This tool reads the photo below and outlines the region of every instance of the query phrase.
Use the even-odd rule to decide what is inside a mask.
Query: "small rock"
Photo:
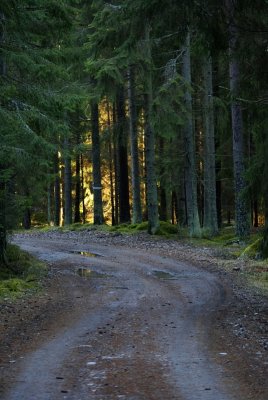
[[[239,267],[233,267],[233,271],[240,271],[242,269]]]

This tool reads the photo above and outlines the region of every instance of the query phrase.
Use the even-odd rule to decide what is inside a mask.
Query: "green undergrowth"
[[[242,257],[256,258],[258,255],[261,243],[261,235],[258,233],[253,233],[246,242],[241,242],[236,235],[233,225],[222,228],[217,236],[211,237],[204,231],[201,238],[189,238],[187,229],[177,226],[165,221],[160,221],[159,227],[156,233],[156,236],[181,240],[188,242],[194,246],[211,247],[215,248],[225,253],[229,252],[233,258]],[[38,231],[46,232],[47,231],[56,231],[61,233],[72,231],[88,231],[95,230],[107,232],[115,232],[123,234],[136,234],[140,232],[147,232],[148,228],[148,222],[147,221],[137,224],[124,223],[114,226],[104,224],[102,225],[96,225],[88,223],[74,223],[67,226],[57,227],[45,226],[37,228]]]
[[[219,265],[228,271],[236,271],[244,280],[244,281],[249,287],[257,289],[260,294],[267,296],[268,294],[268,260],[261,260],[261,251],[262,237],[261,232],[252,232],[249,238],[245,241],[240,241],[236,235],[233,227],[228,226],[222,229],[216,237],[211,238],[185,239],[187,243],[191,243],[195,247],[208,248],[212,249],[212,253],[219,261]]]
[[[143,231],[147,233],[148,227],[148,221],[137,224],[123,223],[123,224],[112,226],[104,224],[105,225],[97,225],[86,223],[87,224],[75,223],[67,226],[57,227],[46,226],[38,229],[38,231],[46,232],[47,231],[56,231],[60,232],[77,231],[85,231],[95,230],[109,232],[116,232],[124,234],[135,234]],[[156,233],[157,236],[163,236],[168,237],[178,235],[178,227],[168,222],[160,221],[160,225]]]
[[[268,295],[268,265],[267,261],[262,261],[257,263],[253,263],[250,267],[248,271],[246,271],[246,276],[250,284],[256,287],[262,291],[267,295]]]
[[[244,241],[239,240],[235,233],[234,227],[228,226],[220,230],[219,234],[213,237],[192,238],[190,239],[185,236],[186,240],[192,244],[196,246],[200,246],[211,247],[223,252],[228,253],[233,256],[230,258],[236,258],[240,257],[256,259],[260,257],[261,235],[260,233],[256,233],[254,232]]]
[[[106,231],[107,230],[111,232],[116,232],[130,234],[135,234],[143,231],[146,232],[148,231],[148,221],[137,224],[123,224],[115,226],[106,227]],[[178,228],[176,225],[172,225],[171,223],[163,221],[160,221],[159,227],[156,233],[156,236],[173,237],[175,236],[173,235],[178,235]]]
[[[36,292],[40,287],[40,280],[46,275],[47,271],[45,264],[35,258],[26,252],[22,251],[18,246],[12,244],[8,244],[6,255],[8,261],[8,265],[0,265],[0,297],[16,298],[26,293]]]

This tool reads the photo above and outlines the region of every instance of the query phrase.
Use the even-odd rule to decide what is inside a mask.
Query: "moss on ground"
[[[138,224],[122,224],[115,226],[110,227],[106,226],[106,230],[110,231],[111,232],[117,232],[129,234],[135,234],[143,231],[146,232],[148,231],[148,222],[146,221]],[[163,221],[160,221],[159,227],[156,233],[157,237],[158,236],[170,237],[172,235],[178,235],[178,228],[176,225],[172,225],[171,223]]]
[[[125,223],[114,226],[106,225],[107,224],[100,225],[76,223],[66,226],[59,227],[43,226],[42,228],[38,228],[38,231],[46,232],[53,231],[63,232],[74,231],[95,230],[111,232],[117,232],[130,234],[148,230],[148,222],[147,221],[137,224]],[[161,236],[178,235],[178,229],[177,225],[172,225],[170,222],[160,221],[160,225],[158,230],[156,234]]]
[[[251,242],[245,248],[242,252],[240,256],[243,257],[247,257],[253,259],[260,257],[260,252],[261,248],[262,238],[258,237],[259,238],[254,237],[254,238],[255,239],[251,238]]]
[[[267,295],[268,293],[268,264],[266,260],[262,260],[264,261],[252,262],[250,266],[250,267],[245,273],[246,277],[251,285],[255,286]]]
[[[12,244],[8,244],[6,256],[7,254],[8,265],[0,265],[0,297],[16,297],[20,296],[26,292],[30,292],[38,290],[40,287],[40,281],[47,273],[46,265],[26,252],[22,251],[18,246]]]

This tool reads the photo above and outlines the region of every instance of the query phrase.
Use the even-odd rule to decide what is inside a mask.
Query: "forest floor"
[[[48,276],[42,280],[42,291],[14,300],[5,297],[0,303],[0,397],[4,400],[37,400],[80,399],[181,400],[264,400],[268,398],[267,378],[268,374],[268,297],[248,285],[243,273],[248,267],[246,259],[235,260],[214,248],[194,246],[186,242],[152,237],[144,233],[127,235],[90,230],[78,232],[38,232],[15,234],[12,241],[48,264]]]

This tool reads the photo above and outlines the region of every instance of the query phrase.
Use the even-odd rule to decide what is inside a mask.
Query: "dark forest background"
[[[225,225],[234,225],[239,240],[246,240],[255,228],[262,231],[261,253],[268,257],[268,111],[268,4],[266,0],[183,1],[135,0],[115,1],[51,0],[2,0],[0,7],[0,259],[4,263],[8,230],[21,226],[28,229],[33,225],[69,225],[73,223],[118,224],[148,222],[148,233],[157,234],[161,220],[172,223],[192,237],[214,237]]]

